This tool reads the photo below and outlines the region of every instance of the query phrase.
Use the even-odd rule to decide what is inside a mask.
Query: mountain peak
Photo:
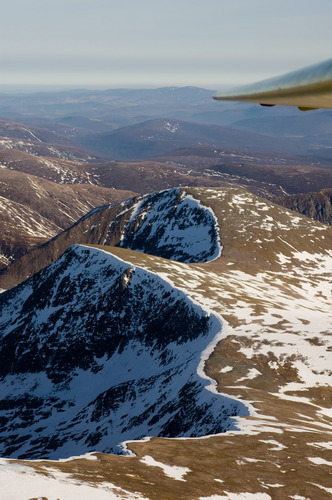
[[[224,431],[236,427],[230,416],[249,413],[247,407],[242,403],[206,390],[207,380],[200,377],[197,372],[203,351],[221,335],[221,320],[194,303],[184,294],[159,277],[140,268],[129,264],[103,251],[81,246],[73,246],[58,261],[17,287],[0,295],[1,339],[1,374],[3,393],[1,404],[2,422],[2,455],[13,457],[38,458],[58,458],[92,451],[117,452],[122,441],[137,439],[147,435],[166,436],[195,436]]]
[[[94,209],[83,217],[71,227],[37,249],[25,255],[0,273],[0,287],[7,288],[16,284],[37,272],[43,267],[56,260],[70,245],[78,243],[86,244],[119,246],[166,258],[183,262],[202,262],[216,259],[221,253],[221,246],[218,225],[212,210],[204,205],[186,190],[176,188],[132,198],[120,203],[105,206]]]

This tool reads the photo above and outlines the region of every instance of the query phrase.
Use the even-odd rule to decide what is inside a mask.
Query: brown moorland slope
[[[0,268],[6,266],[8,262],[14,260],[33,248],[47,241],[72,224],[80,217],[95,207],[120,201],[133,195],[133,192],[110,189],[89,184],[59,184],[31,175],[18,171],[6,169],[0,169],[0,217],[2,230],[0,245]]]

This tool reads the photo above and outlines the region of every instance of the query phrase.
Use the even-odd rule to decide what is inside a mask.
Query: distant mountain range
[[[299,152],[310,152],[310,156],[315,156],[330,161],[329,147],[331,142],[330,110],[319,110],[308,113],[301,113],[295,108],[283,107],[265,108],[255,105],[240,103],[214,102],[212,98],[214,91],[192,87],[168,87],[156,89],[111,89],[103,91],[78,89],[59,92],[44,92],[15,95],[0,93],[0,116],[4,119],[23,123],[46,129],[54,133],[72,138],[106,132],[155,119],[177,120],[199,124],[225,126],[255,134],[261,134],[266,137],[283,138],[285,144],[292,142]]]
[[[267,154],[277,154],[282,152],[286,154],[296,154],[299,150],[299,146],[296,142],[285,139],[270,138],[250,132],[244,132],[226,127],[186,122],[178,120],[157,119],[115,130],[109,133],[80,137],[80,144],[86,148],[92,150],[97,154],[118,160],[132,160],[147,159],[169,153],[178,149],[198,145],[208,145],[221,148],[236,149],[249,153],[253,152]],[[304,155],[307,150],[303,145],[301,149]]]

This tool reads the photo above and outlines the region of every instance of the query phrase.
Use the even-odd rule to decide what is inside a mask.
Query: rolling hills
[[[121,200],[133,194],[131,191],[113,190],[86,183],[82,184],[59,184],[34,175],[30,175],[19,170],[13,170],[9,168],[1,168],[0,173],[0,217],[2,228],[2,232],[0,244],[0,267],[4,267],[9,263],[33,248],[43,243],[63,230],[94,207]],[[27,163],[21,160],[26,168]]]
[[[0,248],[0,263],[2,267],[62,231],[91,208],[125,199],[133,193],[143,193],[180,186],[198,186],[225,187],[234,185],[246,188],[255,193],[328,223],[330,219],[328,215],[321,216],[320,212],[329,214],[329,200],[323,194],[311,195],[311,208],[305,208],[303,203],[287,201],[288,195],[320,191],[332,183],[332,175],[328,162],[317,161],[313,166],[311,158],[269,153],[249,153],[205,144],[217,141],[224,134],[223,140],[230,142],[244,137],[222,128],[162,120],[148,122],[148,132],[145,123],[135,126],[136,139],[132,144],[133,156],[140,156],[139,146],[147,153],[142,137],[154,137],[154,153],[163,151],[164,145],[173,150],[152,160],[130,161],[110,161],[81,148],[75,146],[76,129],[72,128],[54,131],[2,120],[0,128],[3,135],[0,139],[0,183],[1,203],[0,218],[3,229],[3,236]],[[117,145],[129,152],[130,128],[113,132],[123,137]],[[175,146],[193,141],[194,145],[174,151]],[[317,210],[313,209],[314,198],[320,199]],[[261,139],[267,149],[269,143]],[[251,139],[246,136],[247,144]]]
[[[117,160],[132,160],[147,159],[162,155],[178,149],[198,144],[217,146],[232,149],[239,149],[246,152],[276,153],[297,154],[298,146],[291,141],[273,138],[269,139],[268,137],[247,132],[243,133],[235,129],[212,125],[207,125],[168,119],[156,119],[115,130],[110,133],[98,134],[80,138],[80,144],[100,155]]]

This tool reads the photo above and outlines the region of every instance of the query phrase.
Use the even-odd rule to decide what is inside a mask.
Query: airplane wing
[[[257,103],[267,106],[280,105],[296,106],[303,111],[321,108],[327,108],[332,109],[332,59],[277,77],[272,78],[235,88],[227,92],[218,92],[213,98],[217,100],[238,101]]]

